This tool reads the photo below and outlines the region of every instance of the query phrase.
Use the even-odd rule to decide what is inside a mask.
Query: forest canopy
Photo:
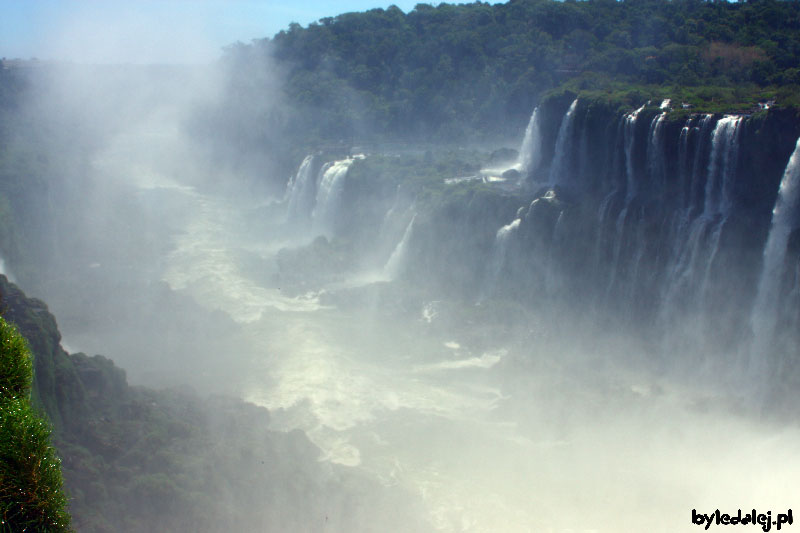
[[[520,129],[533,107],[547,91],[567,85],[582,90],[626,91],[648,86],[692,88],[712,100],[720,88],[736,88],[740,95],[761,99],[777,98],[781,104],[796,105],[800,78],[800,2],[787,0],[761,0],[738,3],[695,0],[588,0],[584,1],[514,0],[502,4],[418,5],[407,14],[395,6],[322,19],[305,27],[296,24],[272,37],[227,47],[225,60],[237,70],[271,55],[288,71],[287,98],[301,113],[294,127],[316,133],[321,139],[362,137],[380,132],[395,136],[460,137],[466,129],[496,131],[510,123]]]

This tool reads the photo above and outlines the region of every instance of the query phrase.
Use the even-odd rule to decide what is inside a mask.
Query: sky
[[[202,63],[215,60],[224,46],[239,41],[247,43],[256,38],[271,37],[294,21],[304,26],[321,18],[342,13],[396,5],[406,13],[422,0],[342,0],[335,2],[320,0],[21,0],[0,0],[0,57],[11,58],[69,61],[81,63]]]

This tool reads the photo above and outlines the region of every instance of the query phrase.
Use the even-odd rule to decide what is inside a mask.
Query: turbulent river
[[[674,381],[638,364],[640,347],[617,339],[599,338],[592,347],[533,328],[523,333],[500,325],[485,336],[476,335],[465,311],[451,302],[420,300],[416,311],[393,316],[374,307],[383,305],[378,288],[387,284],[379,272],[364,272],[343,284],[372,296],[372,305],[339,307],[330,296],[343,286],[320,286],[302,295],[286,295],[247,265],[255,255],[265,265],[270,265],[279,249],[290,244],[276,235],[254,235],[244,217],[254,207],[205,195],[190,187],[164,185],[161,191],[191,203],[190,214],[165,260],[162,278],[173,290],[186,292],[204,307],[225,311],[241,326],[255,354],[238,363],[229,389],[272,412],[275,430],[302,429],[321,450],[321,459],[359,470],[388,486],[399,486],[420,499],[434,528],[440,531],[689,531],[691,510],[733,512],[739,509],[781,512],[793,506],[792,491],[800,465],[796,452],[797,430],[768,427],[736,414],[736,403],[719,391],[713,382]],[[403,524],[389,524],[385,530],[404,531]]]
[[[593,531],[597,532],[696,531],[691,512],[784,512],[796,504],[800,431],[748,409],[747,384],[755,376],[741,375],[739,391],[702,364],[664,365],[647,343],[579,324],[557,324],[527,309],[498,309],[489,292],[470,301],[442,299],[394,278],[402,264],[410,233],[425,230],[413,215],[402,221],[383,265],[353,270],[343,278],[313,280],[301,290],[276,283],[280,251],[308,245],[316,235],[299,236],[287,230],[286,211],[300,210],[302,202],[266,201],[257,195],[215,194],[188,178],[191,157],[177,157],[185,167],[163,167],[175,152],[176,132],[159,127],[114,141],[93,163],[98,177],[118,180],[145,217],[136,230],[153,233],[159,254],[131,257],[124,271],[100,259],[87,259],[86,273],[121,284],[125,273],[144,278],[141,285],[155,291],[165,283],[173,294],[194,302],[177,310],[156,304],[137,311],[155,317],[154,335],[142,335],[129,321],[109,320],[108,332],[92,331],[93,324],[67,318],[60,323],[71,348],[109,355],[127,370],[132,382],[152,384],[155,377],[169,372],[196,387],[235,395],[270,410],[273,430],[302,429],[320,449],[319,461],[335,464],[407,494],[418,502],[433,530],[447,532]],[[202,340],[188,350],[171,341],[172,325],[192,305],[206,310],[214,322],[233,324],[219,346],[197,325],[191,334]],[[313,219],[313,230],[323,230],[339,199],[340,182],[350,163],[339,162],[321,170],[326,179],[325,209]],[[508,238],[521,229],[519,217],[497,230],[497,263],[489,266],[489,284],[496,285],[503,274]],[[76,308],[67,291],[65,297],[48,296],[60,321]],[[99,218],[105,208],[109,220],[122,215],[107,206],[109,196],[98,193],[92,213]],[[408,523],[372,524],[371,531],[409,531]],[[192,351],[211,342],[213,346],[200,355]],[[167,347],[154,355],[143,346]],[[533,114],[529,131],[538,134]],[[191,313],[186,322],[199,325]],[[525,159],[519,168],[536,164]]]

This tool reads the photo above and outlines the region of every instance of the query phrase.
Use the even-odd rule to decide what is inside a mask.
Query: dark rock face
[[[21,290],[4,276],[0,274],[0,311],[5,319],[15,324],[23,336],[27,339],[34,357],[34,401],[44,409],[58,432],[74,432],[77,428],[78,420],[86,416],[87,412],[86,395],[76,369],[68,355],[60,346],[61,336],[57,328],[55,320],[43,301],[32,298],[27,298]]]

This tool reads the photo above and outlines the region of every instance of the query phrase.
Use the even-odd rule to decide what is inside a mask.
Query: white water
[[[624,115],[624,143],[626,171],[626,207],[637,193],[633,155],[633,151],[635,140],[635,130],[638,117],[641,112],[645,107],[643,104],[641,107],[630,113]]]
[[[321,308],[316,293],[292,297],[281,294],[280,289],[263,287],[243,274],[239,260],[244,250],[238,247],[231,234],[232,229],[242,225],[239,213],[241,209],[220,199],[211,198],[192,191],[186,193],[193,203],[196,216],[189,221],[185,231],[176,238],[174,250],[168,255],[163,279],[174,290],[190,292],[198,302],[212,309],[218,309],[230,315],[234,320],[245,323],[258,321],[267,309],[300,312],[314,311]]]
[[[328,164],[321,169],[314,208],[312,215],[312,223],[314,231],[331,237],[335,228],[336,218],[339,210],[347,172],[354,161],[351,157]]]
[[[781,278],[790,233],[800,224],[800,139],[798,139],[796,146],[783,175],[772,217],[771,227],[764,251],[762,271],[758,287],[758,292],[751,319],[754,336],[750,365],[753,370],[765,370],[765,355],[769,347],[770,340],[774,338],[775,329],[778,319],[778,307]]]
[[[698,233],[710,233],[708,240],[695,240],[695,246],[701,246],[708,251],[702,265],[703,273],[699,289],[700,301],[705,298],[711,278],[711,271],[719,250],[720,241],[725,224],[733,206],[730,189],[733,180],[735,180],[739,149],[739,135],[742,116],[725,116],[717,122],[711,136],[711,151],[707,173],[703,214],[692,223]],[[696,257],[701,252],[692,249],[692,255]],[[692,271],[693,278],[697,275],[698,271]]]
[[[694,307],[698,309],[704,305],[711,278],[712,268],[718,253],[723,230],[733,204],[730,189],[735,178],[739,151],[740,126],[743,120],[741,116],[725,116],[717,122],[710,134],[710,150],[702,196],[702,209],[700,209],[698,194],[702,185],[703,171],[701,167],[702,153],[708,146],[702,142],[710,127],[712,115],[705,115],[700,119],[698,130],[700,137],[698,141],[690,176],[686,179],[688,188],[684,208],[676,214],[675,231],[668,260],[667,277],[662,306],[664,319],[668,321],[684,312],[676,304],[689,295]]]
[[[521,218],[516,218],[511,222],[503,226],[496,232],[495,241],[493,247],[492,258],[487,272],[481,297],[481,300],[491,296],[495,289],[506,262],[507,258],[509,244],[514,235],[518,230],[521,223]]]
[[[406,265],[406,258],[408,251],[408,244],[412,234],[414,222],[417,215],[413,215],[405,230],[401,239],[393,251],[383,268],[384,275],[389,279],[395,279],[402,273],[403,269]]]
[[[550,171],[549,184],[553,186],[558,184],[568,177],[566,175],[568,171],[571,154],[570,145],[572,139],[574,116],[578,101],[576,98],[568,109],[560,125],[555,145],[553,160]]]
[[[493,167],[481,169],[479,175],[465,176],[444,179],[444,183],[450,185],[466,182],[480,180],[484,183],[491,184],[500,184],[508,181],[502,175],[509,170],[515,170],[520,174],[519,181],[525,180],[531,172],[536,170],[540,166],[541,158],[541,130],[538,118],[538,108],[535,108],[529,120],[524,137],[520,146],[517,159],[512,166]]]
[[[609,296],[616,285],[618,269],[621,255],[624,244],[623,240],[626,232],[626,223],[631,202],[635,198],[637,191],[633,152],[635,142],[636,124],[639,116],[646,106],[646,104],[633,111],[624,115],[621,122],[623,137],[623,146],[625,162],[625,204],[617,216],[615,225],[612,260],[606,292]]]
[[[308,155],[303,160],[296,174],[288,183],[286,195],[288,200],[287,215],[287,220],[292,221],[302,218],[308,217],[313,206],[310,201],[313,197],[315,182],[314,183],[313,167],[314,155]]]
[[[697,148],[692,166],[690,184],[690,206],[698,210],[702,210],[702,196],[698,194],[702,184],[701,180],[703,176],[702,159],[705,146],[704,142],[707,137],[707,133],[713,123],[713,114],[706,114],[700,119],[700,123],[698,127],[699,137],[698,148]]]
[[[534,109],[527,126],[524,138],[519,151],[518,161],[516,166],[523,177],[528,175],[532,171],[537,169],[541,161],[541,131],[538,116],[538,107]]]
[[[718,121],[712,135],[712,149],[709,164],[705,192],[705,200],[704,215],[709,216],[720,214],[726,217],[732,205],[730,194],[731,180],[735,179],[739,148],[738,138],[743,117],[727,115]]]
[[[663,127],[665,123],[666,113],[661,113],[652,120],[648,136],[649,142],[648,141],[647,159],[651,182],[663,187],[666,179],[665,172],[665,158],[663,140]]]
[[[690,117],[686,122],[680,133],[679,141],[678,162],[679,173],[678,178],[679,179],[681,207],[687,212],[690,205],[691,193],[691,170],[689,167],[689,161],[690,157],[689,150],[689,140],[693,130],[694,117]]]

